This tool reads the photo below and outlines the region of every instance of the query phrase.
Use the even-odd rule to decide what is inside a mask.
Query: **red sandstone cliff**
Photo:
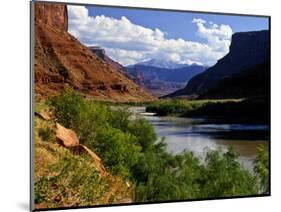
[[[50,4],[45,3],[41,3],[37,2],[39,3],[35,3],[35,22],[42,24],[46,24],[57,29],[59,29],[67,31],[68,27],[68,20],[67,11],[67,7],[61,4],[57,4],[49,3]]]
[[[154,99],[152,95],[145,91],[129,79],[121,72],[117,70],[115,66],[100,58],[88,48],[80,43],[78,40],[67,32],[67,8],[65,4],[51,3],[44,3],[36,2],[34,8],[35,22],[35,94],[37,99],[41,99],[53,95],[57,95],[67,87],[71,87],[80,92],[86,96],[100,99],[122,101],[146,101]]]

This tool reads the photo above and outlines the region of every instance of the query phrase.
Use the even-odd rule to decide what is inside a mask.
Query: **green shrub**
[[[105,165],[111,169],[114,174],[118,174],[124,177],[130,177],[130,170],[133,165],[137,163],[140,155],[141,147],[142,146],[138,145],[137,138],[133,135],[121,131],[120,129],[110,128],[105,128],[100,130],[97,135],[96,140],[99,142],[95,142],[93,148],[97,150],[99,155],[101,156]]]
[[[208,151],[206,156],[204,170],[201,174],[201,190],[201,194],[203,198],[217,197],[238,196],[251,195],[258,194],[257,183],[256,178],[252,175],[246,170],[242,168],[238,161],[238,156],[231,148],[227,152],[223,153],[219,151]]]
[[[121,176],[126,177],[130,176],[130,168],[137,161],[141,147],[136,136],[128,132],[128,126],[130,122],[130,114],[126,108],[109,109],[109,106],[104,105],[100,102],[90,101],[84,99],[73,90],[56,97],[51,100],[52,104],[55,109],[55,114],[59,122],[75,130],[79,137],[80,142],[95,151],[102,158],[103,162],[114,174],[118,174]]]
[[[66,127],[74,129],[78,135],[80,142],[86,145],[91,145],[91,143],[95,141],[96,132],[97,132],[99,128],[108,126],[108,121],[110,117],[110,112],[107,107],[101,104],[102,103],[97,103],[85,100],[83,97],[74,91],[69,91],[62,94],[51,99],[51,103],[55,110],[55,114],[58,119],[58,122],[62,124]]]
[[[260,182],[260,191],[263,193],[268,193],[269,191],[269,151],[267,146],[266,145],[262,145],[257,148],[257,157],[255,161],[255,165],[254,169],[255,173],[258,177]]]
[[[117,108],[111,111],[111,116],[110,123],[112,127],[119,129],[123,131],[127,131],[130,122],[130,118],[132,114],[128,109],[126,106],[120,107],[121,106],[116,106]]]
[[[155,143],[157,139],[157,137],[153,127],[146,119],[137,117],[136,119],[132,120],[128,126],[128,128],[129,132],[138,138],[138,141],[142,147],[142,151],[145,151]]]
[[[163,153],[158,154],[150,153],[145,156],[145,158],[142,158],[143,162],[135,169],[136,174],[135,178],[139,181],[136,188],[136,201],[154,201],[177,200],[186,199],[209,198],[225,197],[230,196],[240,196],[258,194],[258,191],[256,178],[247,171],[242,168],[237,160],[237,156],[231,149],[225,153],[218,151],[213,151],[209,150],[206,154],[206,158],[203,164],[200,163],[199,159],[190,152],[186,152],[180,155],[173,156]]]
[[[85,110],[86,104],[85,106],[85,101],[81,95],[72,90],[68,90],[70,91],[65,92],[58,96],[52,98],[50,101],[55,110],[55,114],[61,124],[68,128],[74,128],[81,123],[81,112]]]
[[[81,143],[85,144],[87,146],[92,146],[93,141],[94,142],[98,142],[97,138],[96,140],[96,135],[100,129],[106,128],[106,127],[110,126],[109,121],[111,112],[108,107],[103,105],[99,103],[91,102],[85,102],[85,106],[83,111],[80,112],[79,117],[79,122],[76,122],[74,129],[78,133],[79,137]]]

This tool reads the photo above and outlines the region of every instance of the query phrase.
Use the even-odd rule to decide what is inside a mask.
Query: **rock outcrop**
[[[209,68],[204,72],[193,77],[188,83],[185,88],[177,91],[167,96],[172,97],[188,95],[201,95],[203,94],[215,86],[218,82],[224,78],[243,71],[252,68],[269,60],[269,30],[262,30],[264,31],[242,32],[233,34],[231,43],[229,53],[221,59],[213,66]]]
[[[42,24],[45,24],[52,27],[56,29],[60,29],[66,31],[67,31],[68,27],[68,21],[67,8],[66,6],[61,4],[45,3],[41,3],[37,2],[35,8],[35,22]]]
[[[43,120],[50,121],[54,120],[55,118],[52,111],[49,109],[45,109],[43,110],[42,110],[38,112],[35,111],[35,115],[36,115],[43,119]]]
[[[58,143],[67,148],[72,149],[74,153],[76,153],[80,154],[84,152],[91,157],[95,166],[100,173],[102,177],[106,176],[107,173],[105,168],[100,157],[97,155],[91,150],[85,146],[81,144],[80,145],[79,139],[77,135],[73,130],[69,129],[66,128],[58,123],[56,123],[56,138],[58,142]]]
[[[89,46],[88,48],[95,54],[100,58],[103,60],[105,59],[105,50],[102,48],[98,46]]]
[[[56,137],[59,142],[60,143],[64,146],[70,148],[74,147],[78,147],[80,144],[79,145],[79,140],[76,134],[73,130],[69,129],[68,129],[64,127],[58,123],[56,123]]]
[[[102,48],[97,46],[89,46],[88,48],[101,59],[107,64],[109,64],[113,67],[120,72],[124,73],[125,75],[125,67],[123,66],[119,63],[115,61],[106,55],[106,53],[105,49]]]
[[[107,174],[106,170],[102,162],[101,158],[97,155],[91,150],[85,146],[80,144],[80,147],[84,149],[84,150],[92,159],[97,169],[100,173],[102,177],[106,176]]]
[[[111,63],[100,58],[87,47],[80,43],[77,39],[67,32],[67,8],[65,4],[55,3],[45,3],[35,2],[35,53],[34,51],[35,59],[34,63],[35,67],[35,95],[36,99],[41,99],[49,96],[56,95],[63,91],[66,87],[70,87],[78,91],[87,97],[93,97],[97,99],[119,101],[145,101],[154,100],[153,96],[141,88],[128,78]]]

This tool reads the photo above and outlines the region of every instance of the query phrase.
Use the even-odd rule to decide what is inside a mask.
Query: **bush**
[[[110,118],[110,112],[107,106],[101,105],[101,103],[97,103],[85,100],[83,97],[74,91],[71,90],[51,99],[51,103],[55,110],[55,114],[58,119],[58,122],[62,124],[68,128],[72,128],[78,135],[79,139],[81,143],[87,145],[91,145],[95,141],[95,137],[98,130],[100,128],[108,126],[108,121]]]
[[[141,149],[140,145],[138,145],[137,138],[133,135],[123,132],[118,129],[108,127],[103,129],[98,132],[96,139],[99,142],[95,142],[93,148],[96,149],[103,160],[103,162],[114,174],[118,174],[124,177],[129,177],[130,175],[130,168],[136,164],[139,158]]]
[[[83,97],[71,89],[70,91],[65,92],[58,96],[52,98],[50,102],[51,102],[51,104],[55,109],[55,114],[61,124],[68,128],[75,128],[79,123],[80,125],[80,116],[82,111],[84,111],[86,106]]]
[[[135,120],[131,121],[129,125],[128,126],[128,131],[132,134],[137,137],[138,141],[140,144],[142,148],[143,153],[144,152],[156,142],[157,138],[156,134],[153,127],[146,119],[137,117]]]
[[[132,114],[133,113],[129,112],[127,107],[126,106],[120,107],[121,106],[116,106],[117,108],[111,111],[111,116],[110,123],[112,127],[119,129],[123,131],[127,131],[130,122],[130,118]]]
[[[206,157],[205,161],[206,165],[205,165],[200,179],[201,183],[201,194],[203,198],[218,197],[226,197],[251,195],[258,194],[257,183],[256,178],[247,171],[242,168],[238,161],[238,155],[230,148],[226,153],[222,153],[219,151],[208,151]]]
[[[162,152],[157,154],[150,153],[143,159],[147,161],[139,167],[138,174],[140,174],[138,178],[139,182],[136,189],[136,201],[159,201],[176,200],[189,199],[198,197],[197,193],[199,193],[198,184],[196,181],[200,175],[200,167],[199,160],[190,153],[186,153],[181,155],[173,156],[167,153]]]
[[[262,145],[257,148],[257,157],[255,161],[255,165],[254,169],[255,173],[258,177],[260,182],[260,191],[263,193],[268,193],[269,191],[269,151],[267,146],[266,145]]]
[[[242,168],[237,160],[237,156],[230,148],[225,154],[220,151],[213,151],[209,150],[206,154],[206,158],[203,164],[201,164],[198,158],[194,156],[192,152],[186,152],[180,155],[173,156],[166,153],[147,153],[140,164],[134,169],[136,178],[138,183],[136,189],[136,201],[158,201],[175,200],[224,197],[231,196],[241,196],[258,194],[257,179],[247,171]]]
[[[130,176],[130,167],[136,162],[141,150],[141,146],[138,141],[137,137],[127,131],[128,129],[130,113],[125,109],[111,110],[109,107],[98,102],[84,100],[80,95],[73,91],[69,91],[56,97],[51,100],[53,106],[55,110],[55,114],[59,122],[72,129],[78,134],[80,142],[99,154],[106,166],[115,174],[120,174],[120,176],[126,177]]]

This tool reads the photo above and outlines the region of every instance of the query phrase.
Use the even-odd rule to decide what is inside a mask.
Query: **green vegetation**
[[[61,158],[55,163],[48,166],[48,174],[44,176],[38,177],[35,182],[35,203],[37,204],[42,202],[51,204],[53,208],[59,205],[54,204],[57,202],[64,201],[64,204],[71,205],[83,204],[86,205],[91,203],[94,198],[97,198],[98,189],[99,185],[99,174],[90,163],[81,157],[73,156],[70,152],[64,151],[59,152],[50,146],[56,155],[56,156]],[[44,148],[43,144],[38,144],[40,145],[37,149],[37,154],[43,153],[44,155],[43,148]],[[75,198],[75,193],[77,193],[80,195]]]
[[[227,120],[232,121],[238,120],[240,122],[256,122],[269,123],[269,99],[266,97],[258,97],[260,98],[244,99],[228,99],[214,100],[210,99],[200,100],[181,100],[177,99],[156,101],[149,104],[146,108],[146,112],[154,112],[161,116],[173,115],[185,117],[192,116],[226,117],[227,117]]]
[[[151,154],[144,157],[141,166],[137,167],[135,176],[138,180],[138,184],[136,192],[136,201],[161,201],[170,200],[193,199],[203,198],[226,197],[258,194],[258,190],[256,177],[251,175],[250,173],[242,168],[237,160],[237,155],[231,150],[225,153],[218,151],[209,151],[203,164],[190,152],[175,156],[168,155],[167,153],[159,152],[157,157]]]
[[[146,120],[140,117],[133,117],[126,107],[111,107],[102,103],[84,99],[74,91],[69,91],[51,99],[48,103],[53,109],[58,122],[69,128],[73,129],[79,136],[80,142],[99,155],[108,172],[125,181],[129,181],[134,194],[130,196],[136,202],[175,200],[219,197],[252,195],[260,193],[260,188],[266,189],[268,177],[265,170],[269,168],[264,161],[268,158],[262,150],[256,162],[256,175],[253,175],[241,167],[237,159],[237,155],[231,148],[227,152],[207,150],[205,161],[201,161],[190,152],[185,152],[179,155],[172,155],[166,152],[166,147],[163,141],[158,141],[152,125]],[[56,202],[55,198],[58,194],[65,199],[75,198],[74,204],[80,205],[97,204],[112,184],[98,180],[98,175],[90,166],[86,157],[81,158],[67,154],[59,156],[60,160],[52,165],[46,167],[50,174],[39,174],[35,184],[36,198],[36,203],[47,202]],[[180,113],[185,113],[187,108],[191,110],[196,110],[206,104],[206,101],[198,101],[191,104],[177,99],[172,107],[164,101],[152,104],[159,106],[166,105],[164,112],[173,113],[184,109]],[[40,133],[39,140],[48,140],[50,137]],[[40,145],[51,145],[51,143],[40,141]],[[58,154],[52,148],[52,155]],[[123,189],[124,192],[130,193],[130,190]],[[65,201],[66,205],[71,203]]]
[[[251,175],[250,173],[242,168],[237,160],[238,155],[230,148],[226,153],[221,154],[221,152],[215,151],[208,152],[205,161],[206,162],[205,169],[203,172],[202,177],[205,181],[205,182],[202,188],[203,192],[202,193],[207,195],[204,197],[218,197],[244,195],[249,195],[258,194],[258,190],[257,186],[256,177]]]
[[[126,182],[119,177],[108,174],[104,177],[101,176],[91,158],[86,154],[73,154],[73,152],[59,145],[54,139],[54,129],[55,125],[51,122],[45,121],[35,116],[35,175],[35,201],[36,207],[41,208],[67,207],[76,206],[84,206],[113,203],[119,203],[122,199],[131,198],[132,194],[132,189],[127,186]],[[41,129],[46,129],[50,129],[51,134],[45,141],[40,133]]]
[[[256,158],[254,170],[256,174],[259,178],[260,184],[260,191],[262,191],[262,193],[268,193],[269,191],[269,150],[267,146],[263,145],[262,145],[257,148],[257,158]]]
[[[42,127],[38,129],[38,134],[41,138],[43,141],[48,141],[52,139],[54,134],[53,133],[52,129],[51,128],[47,126],[48,127]]]
[[[162,100],[153,102],[149,104],[146,108],[147,112],[156,112],[158,116],[175,115],[182,116],[190,114],[202,114],[203,111],[208,107],[212,105],[224,104],[229,103],[237,103],[242,101],[242,99],[236,99],[216,100],[187,100],[173,99],[171,100]]]

